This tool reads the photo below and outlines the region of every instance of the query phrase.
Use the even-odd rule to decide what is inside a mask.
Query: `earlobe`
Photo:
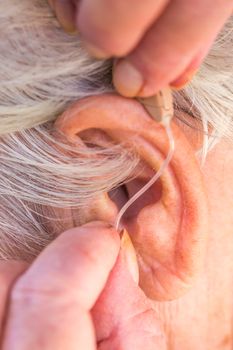
[[[202,265],[204,256],[208,230],[208,209],[205,191],[199,166],[196,160],[194,151],[179,127],[173,124],[172,128],[175,139],[175,152],[171,164],[161,177],[160,182],[145,193],[124,217],[124,223],[130,235],[137,253],[140,272],[140,285],[144,291],[150,298],[158,300],[171,300],[180,296],[191,287]],[[145,110],[137,101],[109,94],[100,96],[90,97],[80,101],[69,108],[56,122],[56,126],[70,141],[74,141],[78,134],[89,129],[98,129],[103,130],[114,140],[118,142],[126,141],[135,149],[147,166],[134,182],[127,184],[129,195],[131,195],[144,179],[161,165],[167,153],[169,146],[164,128],[149,117]]]

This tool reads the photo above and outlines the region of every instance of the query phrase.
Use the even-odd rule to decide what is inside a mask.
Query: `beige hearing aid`
[[[171,89],[168,87],[166,87],[153,96],[144,98],[138,98],[138,100],[144,107],[154,120],[158,122],[163,124],[167,124],[172,119],[174,112],[173,103],[173,99]]]

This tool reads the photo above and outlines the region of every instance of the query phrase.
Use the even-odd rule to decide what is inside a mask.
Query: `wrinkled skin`
[[[193,350],[200,349],[232,350],[233,278],[233,249],[232,180],[233,148],[228,142],[222,139],[208,157],[204,168],[200,172],[194,159],[200,144],[196,132],[179,125],[173,127],[177,144],[176,153],[171,166],[162,178],[161,186],[153,189],[142,200],[144,206],[136,207],[124,221],[132,240],[134,248],[120,245],[119,234],[107,224],[97,222],[62,233],[30,266],[23,262],[10,261],[0,263],[0,288],[1,350],[52,349],[124,349]],[[149,1],[145,4],[138,0],[133,12],[131,2],[105,0],[87,1],[49,0],[59,19],[67,31],[80,30],[89,51],[98,58],[118,57],[114,69],[114,82],[117,90],[123,95],[131,97],[136,95],[145,96],[153,94],[167,84],[178,87],[186,83],[198,68],[217,34],[232,12],[232,1],[219,0],[213,5],[212,1]],[[144,113],[129,103],[129,115],[134,117],[135,124],[124,124],[123,135],[115,119],[110,120],[110,135],[114,140],[122,141],[122,136],[130,136],[132,125],[138,128],[137,150],[145,163],[156,168],[167,149],[162,129],[135,120]],[[107,206],[105,197],[101,204],[106,211],[106,217],[112,217],[116,211],[114,204]],[[122,108],[121,101],[112,101],[111,109]],[[138,183],[128,184],[128,190],[134,192]],[[144,180],[151,176],[151,168],[144,173]],[[161,198],[154,193],[161,190]],[[107,106],[105,99],[102,106]],[[134,254],[136,250],[137,262]]]
[[[148,349],[154,349],[155,343],[158,349],[165,349],[165,337],[156,313],[143,293],[138,287],[136,282],[137,276],[126,263],[128,253],[130,258],[132,254],[126,237],[120,251],[120,241],[118,233],[107,224],[100,222],[93,223],[64,233],[43,252],[30,267],[23,263],[14,261],[0,262],[1,284],[1,303],[0,308],[2,349],[6,350],[49,349],[77,349],[94,350],[98,345],[98,349],[119,349],[119,347],[126,349],[141,349],[144,345]],[[108,278],[108,282],[103,292],[102,291]],[[8,299],[9,304],[5,306]]]

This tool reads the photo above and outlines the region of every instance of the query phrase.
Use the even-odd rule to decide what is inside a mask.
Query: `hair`
[[[79,37],[66,34],[61,28],[45,0],[0,0],[0,116],[1,120],[0,131],[0,161],[1,165],[0,178],[0,259],[15,258],[32,259],[59,233],[70,225],[70,219],[75,218],[75,224],[80,223],[79,214],[96,197],[104,192],[108,192],[130,179],[138,161],[137,156],[130,150],[120,145],[114,144],[89,148],[84,145],[76,148],[59,138],[53,131],[53,121],[72,103],[87,96],[100,94],[114,91],[111,80],[112,60],[100,61],[91,58],[82,47]],[[233,132],[232,113],[232,82],[233,50],[232,19],[230,19],[215,42],[214,46],[193,81],[184,90],[174,93],[176,114],[181,119],[184,111],[203,122],[204,137],[203,156],[219,137],[232,137]],[[212,134],[208,134],[209,127],[214,130]]]

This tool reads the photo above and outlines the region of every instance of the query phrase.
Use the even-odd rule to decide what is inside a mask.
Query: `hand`
[[[158,322],[153,311],[148,309],[146,299],[131,277],[128,271],[125,275],[120,252],[120,241],[118,233],[103,223],[95,222],[76,229],[72,229],[62,234],[44,250],[30,267],[25,263],[8,261],[0,263],[0,272],[1,286],[0,290],[1,350],[42,350],[58,349],[67,350],[83,350],[106,349],[112,350],[119,349],[116,344],[123,344],[122,349],[129,350],[142,348],[130,346],[137,340],[138,344],[149,344],[148,350],[152,349],[152,342],[160,340],[156,326]],[[126,302],[130,301],[130,305],[123,310],[124,297]],[[107,316],[110,320],[109,325],[105,323]],[[117,326],[126,324],[123,330]],[[120,281],[118,276],[126,276]],[[108,304],[111,309],[103,309]],[[123,269],[120,275],[119,265]],[[123,283],[120,287],[116,282]],[[109,283],[105,283],[109,276]],[[94,310],[90,311],[96,303]],[[108,277],[114,265],[114,269]]]
[[[119,93],[128,97],[153,95],[159,90],[169,84],[174,87],[179,88],[186,84],[197,70],[201,62],[208,52],[216,36],[232,13],[233,7],[233,0],[204,0],[150,0],[146,1],[138,0],[49,0],[61,22],[67,30],[74,31],[77,27],[86,43],[88,50],[95,56],[100,58],[115,57],[123,57],[115,63],[113,79],[115,86]]]

